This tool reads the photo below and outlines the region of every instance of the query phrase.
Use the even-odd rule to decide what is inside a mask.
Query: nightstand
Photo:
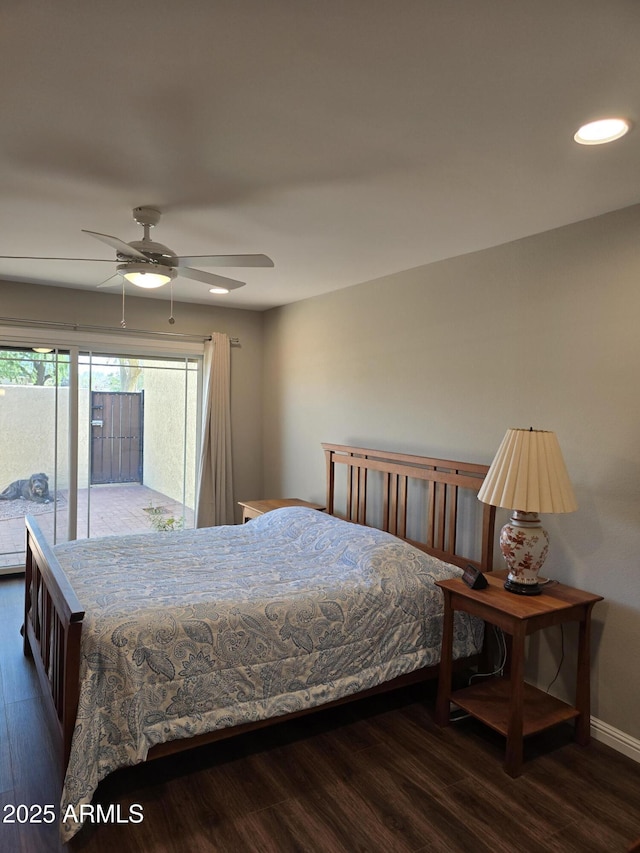
[[[282,499],[270,499],[242,502],[238,502],[243,509],[243,523],[273,510],[285,507],[302,506],[321,511],[325,511],[325,506],[295,498],[284,498]]]
[[[485,574],[489,587],[473,591],[458,578],[436,582],[444,594],[443,635],[435,722],[444,727],[449,723],[450,701],[506,737],[505,771],[514,778],[520,774],[523,757],[523,738],[568,720],[575,720],[575,740],[582,745],[588,744],[590,737],[590,621],[592,608],[602,597],[554,582],[544,587],[541,596],[520,596],[506,591],[503,587],[506,571]],[[572,621],[579,621],[579,632],[575,705],[569,705],[524,681],[524,659],[525,637],[543,628]],[[453,618],[455,610],[466,612],[502,629],[510,641],[509,670],[508,675],[475,683],[468,687],[453,691],[451,686],[452,664]]]

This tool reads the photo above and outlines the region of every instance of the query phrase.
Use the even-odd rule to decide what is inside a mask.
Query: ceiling
[[[608,146],[577,146],[571,138],[579,123],[617,113],[640,123],[640,4],[635,0],[543,0],[474,0],[296,0],[112,0],[108,3],[60,0],[11,0],[3,5],[0,30],[0,254],[112,259],[112,250],[80,231],[84,228],[135,241],[143,236],[130,211],[137,205],[156,205],[164,215],[150,236],[182,255],[263,252],[275,261],[275,269],[210,270],[246,281],[248,285],[225,296],[212,296],[205,285],[177,278],[173,291],[177,300],[262,310],[559,226],[640,202],[640,127]],[[0,260],[0,279],[93,289],[114,271],[114,263]],[[168,289],[142,292],[128,285],[138,295],[168,299]]]

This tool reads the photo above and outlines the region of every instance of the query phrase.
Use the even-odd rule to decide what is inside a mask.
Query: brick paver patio
[[[115,485],[101,485],[79,491],[78,502],[78,538],[87,538],[87,506],[90,505],[90,521],[89,534],[92,538],[108,535],[152,531],[150,514],[146,511],[150,506],[166,508],[167,515],[179,519],[184,516],[185,527],[193,527],[193,510],[160,493],[140,484],[119,484]],[[23,516],[0,520],[0,568],[23,565],[25,544],[24,516],[30,512],[29,502],[24,502]],[[58,541],[66,541],[68,514],[65,492],[58,492],[60,499],[56,514],[51,504],[46,512],[36,515],[37,522],[52,544],[54,540],[54,518]]]

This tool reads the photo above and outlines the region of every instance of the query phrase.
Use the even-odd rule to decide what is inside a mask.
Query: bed
[[[81,804],[90,802],[99,781],[115,769],[195,746],[436,675],[440,652],[442,600],[434,581],[457,574],[468,564],[490,571],[495,510],[474,500],[487,466],[324,443],[327,479],[326,514],[300,506],[277,510],[243,525],[85,540],[49,547],[33,518],[27,518],[24,632],[25,653],[32,656],[46,693],[65,778],[61,814],[78,815]],[[478,655],[482,641],[482,626],[460,613],[456,631],[456,657],[465,661]],[[70,838],[81,826],[74,816],[62,826],[62,838]]]

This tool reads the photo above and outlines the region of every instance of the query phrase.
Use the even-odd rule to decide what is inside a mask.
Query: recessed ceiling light
[[[574,139],[577,143],[585,145],[595,145],[602,144],[613,141],[625,135],[631,129],[631,123],[627,119],[619,118],[608,118],[591,122],[584,125],[575,133]]]

